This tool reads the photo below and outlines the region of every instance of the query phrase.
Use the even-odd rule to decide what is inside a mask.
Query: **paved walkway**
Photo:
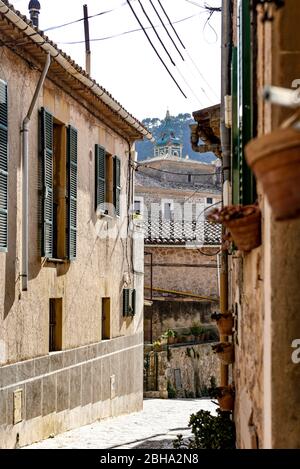
[[[27,447],[31,449],[105,449],[154,448],[154,449],[163,448],[173,448],[172,442],[179,433],[186,437],[192,435],[188,426],[190,415],[202,409],[213,412],[217,407],[210,400],[204,399],[178,399],[174,400],[150,399],[144,400],[144,408],[141,412],[103,420],[90,425],[79,428]]]

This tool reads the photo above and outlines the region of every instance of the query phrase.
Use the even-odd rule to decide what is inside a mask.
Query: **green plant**
[[[195,336],[196,337],[198,337],[205,332],[205,328],[204,328],[199,324],[201,323],[193,323],[191,328],[190,329],[191,334]]]
[[[154,350],[159,350],[161,347],[161,341],[159,340],[157,340],[153,342],[153,346]]]
[[[189,427],[191,427],[194,439],[190,439],[186,444],[183,439],[182,435],[178,435],[177,439],[173,444],[174,448],[178,449],[182,448],[195,449],[235,449],[235,426],[230,417],[230,413],[226,412],[221,412],[218,408],[216,417],[208,411],[201,410],[195,414],[192,414],[190,418]]]
[[[173,338],[177,337],[177,332],[171,329],[167,329],[161,337],[165,339]]]
[[[170,381],[168,381],[167,385],[168,397],[169,399],[173,399],[176,398],[177,392],[176,394],[176,389],[175,389]]]

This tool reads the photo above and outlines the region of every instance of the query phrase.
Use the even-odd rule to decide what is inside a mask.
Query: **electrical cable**
[[[191,57],[188,51],[173,25],[170,18],[167,13],[160,0],[157,0],[168,21],[180,43],[186,52],[188,57],[196,68],[198,72],[202,79],[211,90],[214,94],[216,96],[214,91],[211,88],[209,84],[198,67],[196,65],[194,61]],[[201,90],[209,100],[211,103],[213,102],[206,92],[202,86]]]
[[[173,60],[161,38],[152,22],[143,5],[140,0],[138,0],[138,2],[145,16],[149,22],[154,32],[165,51],[170,59],[172,64],[176,67],[178,72],[180,76],[191,92],[200,105],[201,106],[203,106],[203,102],[201,100],[197,95],[188,82],[178,67]]]
[[[138,0],[138,2],[143,12],[150,24],[156,36],[164,49],[170,60],[173,65],[176,66],[176,65],[161,38],[156,30],[156,29],[151,20],[144,7],[140,0]]]
[[[153,8],[161,23],[161,24],[163,27],[177,51],[183,61],[185,60],[182,54],[176,44],[165,25],[161,17],[152,0],[149,0],[149,1]]]
[[[127,0],[127,2],[133,14],[143,31],[152,47],[159,59],[170,76],[184,97],[187,99],[187,97],[174,77],[168,68],[158,52],[151,40],[143,25],[142,24],[137,15],[129,0]]]
[[[179,36],[172,23],[166,11],[161,3],[161,2],[162,1],[158,0],[158,2],[165,15],[168,20],[169,24],[172,28],[180,43],[185,50],[186,48]]]
[[[44,29],[44,32],[50,31],[74,24],[82,21],[86,18],[83,17],[76,20],[74,20],[70,22],[55,26]],[[126,2],[123,3],[117,7],[112,9],[103,11],[93,15],[89,15],[87,19],[89,19],[107,14],[117,10],[118,9],[126,5],[128,3]]]
[[[138,171],[139,166],[142,166],[146,168],[154,170],[160,172],[175,175],[181,175],[188,176],[192,174],[191,173],[180,173],[164,170],[157,168],[152,167],[142,163],[135,163],[135,170]],[[217,174],[215,173],[197,173],[191,175],[193,176],[214,176]]]
[[[116,38],[129,34],[142,31],[144,29],[140,28],[130,30],[126,31],[112,35],[99,38],[90,39],[91,42],[94,42],[107,40]],[[199,12],[201,13],[194,14],[189,16],[173,22],[173,24],[177,24],[186,21],[202,14],[206,12]],[[72,45],[85,43],[85,39],[80,41],[70,41],[66,42],[58,41],[58,44],[68,45]],[[152,28],[150,26],[143,28],[147,30]],[[157,25],[156,28],[161,26]]]

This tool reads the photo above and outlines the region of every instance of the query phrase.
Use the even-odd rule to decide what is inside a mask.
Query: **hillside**
[[[209,163],[216,159],[212,152],[202,154],[193,151],[190,142],[190,130],[189,125],[195,122],[190,114],[187,113],[183,114],[182,113],[175,116],[171,116],[172,126],[176,135],[182,140],[183,146],[183,157],[189,156],[190,159]],[[164,121],[157,118],[148,118],[143,119],[143,123],[153,135],[155,140],[160,136]],[[138,160],[144,160],[154,155],[153,144],[146,140],[141,142],[137,142],[136,147],[138,154]]]

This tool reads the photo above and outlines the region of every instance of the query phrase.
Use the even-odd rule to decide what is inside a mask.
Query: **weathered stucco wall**
[[[0,253],[0,426],[0,446],[10,447],[16,443],[16,433],[20,433],[20,440],[23,444],[98,418],[115,411],[100,409],[100,403],[104,398],[98,389],[110,380],[111,373],[116,375],[116,380],[121,382],[118,392],[122,403],[115,408],[119,411],[138,410],[142,407],[142,370],[143,286],[142,269],[134,278],[132,262],[134,256],[136,265],[143,264],[143,245],[138,244],[132,256],[132,242],[127,233],[127,209],[129,185],[129,145],[117,132],[109,128],[75,100],[47,79],[32,116],[29,135],[29,274],[28,291],[21,292],[21,225],[22,215],[21,126],[28,109],[40,75],[17,55],[3,47],[0,53],[0,78],[8,82],[9,120],[9,194],[8,253]],[[62,124],[74,126],[78,131],[77,254],[76,260],[69,263],[43,262],[40,247],[39,200],[38,110],[45,106]],[[133,366],[125,372],[128,362],[128,356],[125,351],[127,342],[113,341],[113,345],[107,345],[108,349],[118,354],[118,360],[108,357],[100,361],[105,368],[101,372],[103,382],[97,384],[97,398],[90,398],[90,388],[86,388],[84,382],[92,376],[87,356],[82,362],[87,362],[87,366],[78,365],[77,354],[74,363],[74,377],[63,362],[49,372],[34,371],[33,359],[40,357],[49,363],[49,298],[61,298],[63,307],[62,318],[62,351],[100,343],[102,336],[102,298],[111,298],[111,338],[125,337],[135,337],[138,352],[131,355],[130,362]],[[110,154],[119,156],[121,160],[121,217],[112,220],[97,218],[94,207],[95,193],[95,144],[103,145]],[[17,428],[11,428],[12,410],[12,389],[23,388],[26,398],[22,412],[22,421]],[[123,318],[123,288],[137,288],[137,309],[135,318]],[[61,410],[60,394],[57,394],[57,403],[50,406],[40,401],[41,385],[47,395],[48,383],[52,393],[58,392],[60,386],[66,387],[66,403]],[[73,384],[82,381],[81,398],[68,395],[70,379]],[[28,379],[22,375],[23,365],[34,373],[35,381],[23,384]],[[100,372],[99,366],[93,375],[98,381]],[[50,365],[54,359],[57,354],[50,354]],[[125,395],[132,395],[127,404]],[[9,383],[5,381],[8,372],[10,376]],[[30,403],[37,395],[37,403]],[[59,352],[59,357],[64,357],[63,352]]]

